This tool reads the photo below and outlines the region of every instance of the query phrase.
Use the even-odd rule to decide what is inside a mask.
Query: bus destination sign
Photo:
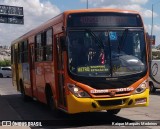
[[[136,14],[127,14],[111,13],[86,13],[82,14],[83,13],[79,14],[70,14],[68,18],[68,24],[67,22],[68,27],[99,27],[130,27],[142,27],[142,24],[140,16]]]

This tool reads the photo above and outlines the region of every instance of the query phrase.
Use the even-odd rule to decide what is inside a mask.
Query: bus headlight
[[[69,89],[76,97],[83,98],[90,98],[90,96],[87,92],[83,90],[79,87],[75,86],[77,85],[71,84],[67,84],[67,85]]]
[[[147,84],[148,83],[144,82],[138,86],[134,92],[136,94],[138,94],[144,92],[147,88]]]

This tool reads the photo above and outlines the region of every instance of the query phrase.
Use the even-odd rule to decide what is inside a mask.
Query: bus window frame
[[[35,49],[34,47],[35,51],[35,62],[44,62],[53,61],[53,48],[54,50],[53,45],[54,41],[53,36],[54,32],[52,27],[50,27],[40,32],[35,35],[35,44],[34,42]],[[50,31],[51,29],[51,39],[52,37],[51,42],[52,43],[48,45],[47,42],[47,32]],[[51,58],[49,59],[46,58],[47,52],[48,49],[46,48],[51,48],[51,52],[50,55],[51,53]],[[41,42],[40,45],[37,46],[37,38],[40,34],[41,38]],[[40,55],[40,59],[39,60],[38,56],[39,54]],[[37,54],[38,52],[38,55]]]
[[[26,39],[18,43],[18,63],[27,63],[29,58],[28,57],[28,48],[29,46],[28,39]],[[25,48],[25,44],[27,44],[26,46]]]
[[[50,28],[45,29],[43,33],[44,33],[45,37],[44,42],[43,48],[44,46],[43,54],[45,55],[43,55],[45,60],[43,61],[53,61],[53,55],[54,49],[53,45],[54,43],[54,39],[52,38],[54,38],[53,34],[54,36],[54,31],[52,27],[48,27]],[[47,41],[47,32],[50,31],[51,29],[51,36],[52,40],[51,38],[51,44],[48,44]],[[50,52],[51,56],[51,58],[49,59],[46,58],[47,52],[46,50],[49,50],[46,48],[50,48],[49,49],[51,48],[51,54]],[[50,56],[50,55],[49,55],[49,56]]]
[[[42,32],[41,32],[35,35],[35,44],[34,42],[35,50],[35,62],[38,62],[43,61],[38,58],[39,54],[40,46],[41,46],[43,45],[37,46],[37,39],[39,35],[41,39],[41,43],[39,44],[42,44]]]

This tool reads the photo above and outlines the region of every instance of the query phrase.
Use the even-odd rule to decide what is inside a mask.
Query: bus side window
[[[39,35],[36,35],[35,41],[36,39],[35,46],[35,60],[38,62],[43,60],[43,54],[42,41],[42,34],[37,34]]]
[[[47,61],[52,61],[53,53],[52,55],[53,51],[53,46],[52,48],[53,44],[53,33],[52,29],[50,29],[46,31],[44,35],[45,35],[44,51],[44,59]]]

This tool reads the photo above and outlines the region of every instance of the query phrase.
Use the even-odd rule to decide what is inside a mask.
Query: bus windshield
[[[97,77],[116,77],[136,74],[139,73],[144,72],[146,68],[146,56],[145,47],[144,34],[143,30],[139,29],[125,29],[119,30],[120,29],[116,30],[81,30],[77,31],[71,30],[68,33],[68,50],[69,68],[70,72],[78,76]]]

